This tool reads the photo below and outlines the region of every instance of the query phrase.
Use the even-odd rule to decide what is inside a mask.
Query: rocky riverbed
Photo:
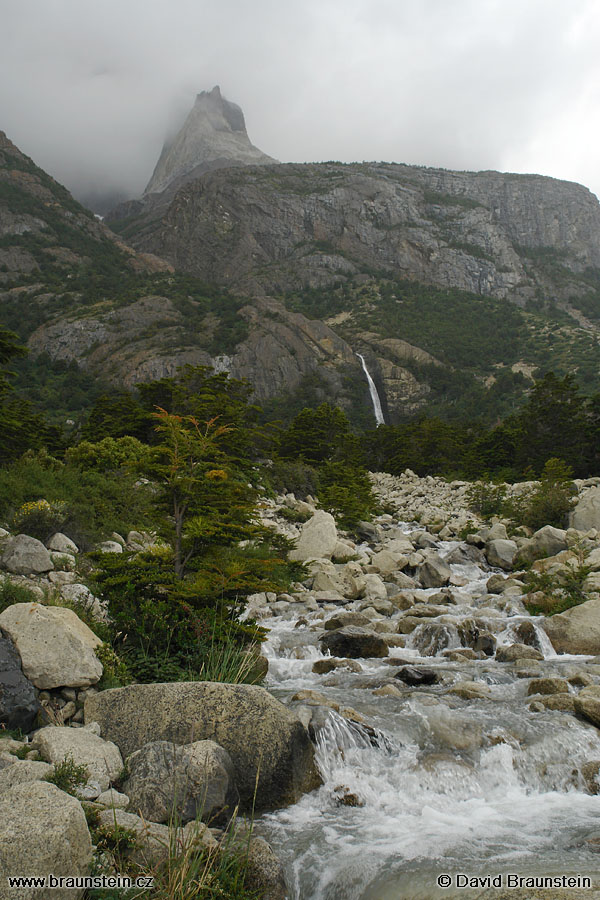
[[[462,540],[458,535],[473,518],[464,501],[468,486],[409,476],[398,479],[378,475],[374,482],[388,503],[396,501],[399,514],[386,514],[364,528],[351,560],[335,562],[346,552],[323,512],[304,525],[297,540],[299,558],[319,547],[328,556],[307,562],[312,576],[287,597],[252,597],[249,606],[268,628],[269,690],[297,713],[315,740],[323,785],[292,806],[260,818],[257,826],[283,859],[293,900],[425,900],[429,898],[503,896],[502,890],[457,886],[456,873],[500,876],[504,886],[510,873],[529,878],[583,875],[591,879],[594,889],[542,889],[506,889],[510,897],[600,897],[600,803],[599,799],[600,737],[596,707],[600,705],[600,644],[594,626],[599,616],[594,574],[588,575],[589,601],[562,616],[562,628],[550,618],[529,615],[522,559],[544,556],[544,568],[558,571],[579,553],[594,567],[599,536],[595,529],[546,529],[510,539],[502,521],[489,526],[476,525]],[[581,523],[594,505],[596,482],[580,484],[581,500],[573,518]],[[451,887],[438,887],[437,878],[448,873]],[[568,652],[557,654],[547,633]],[[278,520],[274,509],[265,511],[266,519]],[[413,521],[419,513],[428,526]]]

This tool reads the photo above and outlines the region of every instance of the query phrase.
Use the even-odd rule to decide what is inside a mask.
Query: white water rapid
[[[478,876],[517,873],[524,877],[583,875],[600,887],[600,797],[588,793],[582,772],[585,762],[600,760],[600,731],[567,711],[538,706],[532,710],[527,691],[532,677],[558,676],[568,680],[571,695],[584,683],[600,683],[600,668],[586,657],[558,656],[517,595],[488,593],[486,582],[494,570],[468,561],[450,566],[461,587],[421,590],[419,603],[431,609],[401,647],[390,647],[389,659],[356,659],[349,668],[336,668],[324,675],[312,672],[314,663],[329,656],[318,648],[324,620],[342,608],[320,600],[318,611],[294,613],[292,603],[279,615],[260,622],[271,629],[264,652],[269,658],[268,689],[300,715],[309,716],[323,785],[290,807],[259,817],[255,829],[266,838],[283,861],[293,900],[425,900],[506,897],[502,891],[455,888],[456,872]],[[501,663],[493,657],[469,658],[451,651],[464,645],[474,627],[493,635],[498,645],[508,645],[526,638],[543,653],[544,659]],[[411,688],[393,676],[403,663],[434,670],[439,683]],[[515,898],[600,898],[600,891],[512,892]],[[373,617],[382,634],[395,631],[405,611],[399,608],[390,616]],[[295,693],[308,689],[322,693],[344,716],[313,699],[291,700]],[[440,541],[435,549],[444,557],[468,550],[466,543]],[[483,696],[452,691],[459,682],[475,683]],[[443,872],[452,875],[454,888],[440,889],[436,880]],[[357,712],[366,728],[349,721],[348,707]],[[373,693],[385,685],[395,685],[388,696]],[[393,523],[408,535],[410,526]]]
[[[361,360],[362,367],[367,379],[375,418],[377,425],[385,424],[380,398],[374,380],[369,372],[364,358],[360,353],[356,353],[357,357]]]

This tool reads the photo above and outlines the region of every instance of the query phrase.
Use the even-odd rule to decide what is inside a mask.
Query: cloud
[[[600,33],[600,14],[595,0],[527,0],[421,0],[299,0],[295,4],[272,0],[220,0],[104,0],[100,5],[78,0],[30,0],[5,6],[0,41],[0,126],[30,157],[77,193],[120,191],[139,195],[149,178],[167,133],[183,120],[197,92],[220,83],[223,94],[243,107],[251,140],[264,151],[284,161],[380,159],[456,168],[531,171],[579,181],[600,193],[595,150],[599,136],[600,65],[596,50]]]

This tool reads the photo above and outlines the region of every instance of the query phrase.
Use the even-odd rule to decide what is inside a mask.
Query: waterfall
[[[380,398],[375,383],[368,370],[364,357],[360,353],[356,353],[361,362],[363,370],[367,378],[375,417],[377,425],[385,424]]]

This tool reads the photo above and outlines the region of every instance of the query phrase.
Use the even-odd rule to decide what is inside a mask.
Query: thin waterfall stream
[[[456,873],[500,877],[590,876],[597,883],[600,876],[600,799],[586,788],[583,772],[587,761],[600,759],[600,731],[557,707],[532,710],[527,693],[529,677],[562,677],[574,685],[600,679],[600,667],[589,664],[590,657],[557,656],[548,639],[516,595],[490,595],[485,584],[496,569],[466,561],[449,565],[460,588],[423,590],[421,599],[432,611],[406,639],[405,647],[390,647],[388,659],[355,659],[351,668],[337,667],[323,675],[313,672],[314,662],[330,658],[319,646],[324,620],[337,611],[331,604],[301,615],[291,608],[261,622],[271,630],[264,651],[269,660],[268,689],[297,712],[304,703],[319,702],[297,692],[318,691],[326,700],[316,735],[316,757],[324,784],[292,806],[260,817],[255,825],[283,861],[293,900],[427,900],[494,897],[480,888],[456,889]],[[498,647],[522,641],[524,634],[544,658],[511,664],[457,653],[474,621],[493,635]],[[437,674],[436,684],[412,688],[392,676],[397,670],[392,664],[425,667]],[[579,892],[522,893],[515,889],[514,898],[579,898]],[[459,541],[438,541],[436,551],[445,558],[466,545]],[[452,880],[450,889],[438,886],[438,878],[448,872]],[[412,526],[394,522],[409,536]],[[392,684],[397,686],[387,694],[381,687]],[[402,615],[401,609],[390,617],[393,622]],[[584,895],[600,897],[594,889]]]
[[[372,403],[375,420],[377,425],[385,424],[381,401],[374,381],[369,371],[364,358],[360,353],[356,353],[357,357],[361,360],[362,367],[367,379]]]

